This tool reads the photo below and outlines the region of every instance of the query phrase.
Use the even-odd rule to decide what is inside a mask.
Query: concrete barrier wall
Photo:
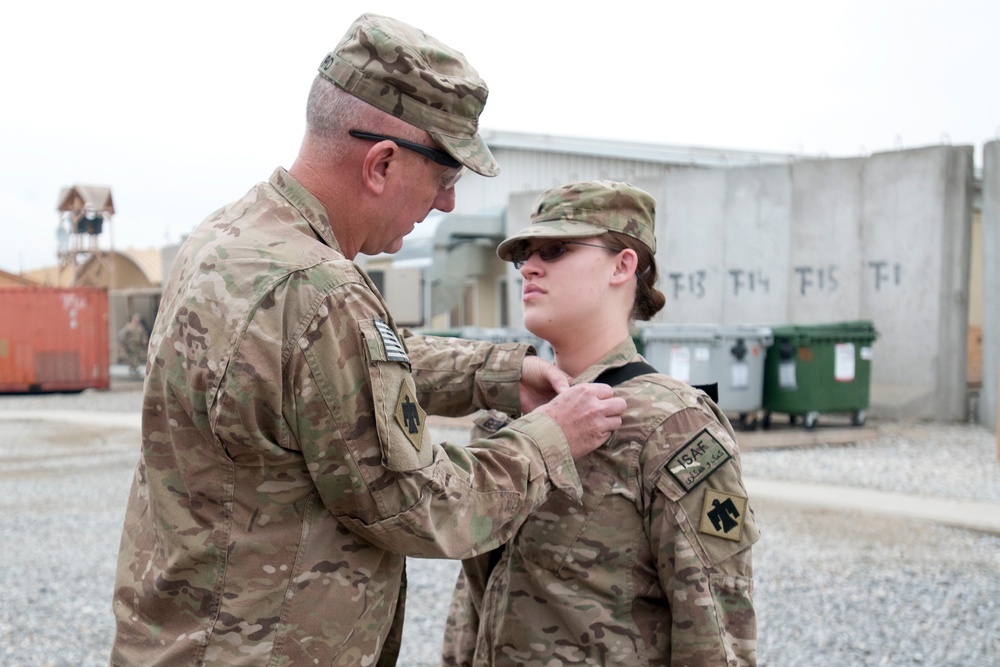
[[[803,324],[862,319],[863,315],[862,301],[864,274],[862,270],[864,247],[862,240],[864,203],[864,176],[867,160],[847,159],[803,162],[791,167],[792,192],[789,261],[786,269],[790,283],[785,322]]]
[[[633,179],[656,198],[659,287],[668,300],[658,322],[694,323],[778,325],[873,320],[880,335],[873,350],[871,414],[952,421],[966,418],[965,356],[972,183],[972,147],[936,146],[857,158],[802,161],[786,165],[716,169],[678,168],[662,176]],[[508,229],[523,227],[536,192],[513,195],[508,203]],[[512,290],[511,321],[520,322],[519,290]]]

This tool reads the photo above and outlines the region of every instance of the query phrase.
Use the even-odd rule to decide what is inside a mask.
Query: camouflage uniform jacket
[[[148,337],[145,328],[140,324],[129,322],[118,331],[117,339],[122,351],[121,360],[131,367],[138,367],[145,364],[148,341]]]
[[[392,665],[398,642],[405,582],[404,556],[462,558],[497,547],[554,486],[578,497],[582,489],[566,442],[556,422],[545,415],[527,415],[497,437],[468,447],[431,444],[423,412],[462,415],[483,407],[517,411],[520,368],[527,346],[417,337],[401,339],[382,299],[362,270],[343,257],[321,204],[280,168],[240,200],[213,214],[186,240],[174,264],[153,334],[142,412],[142,449],[127,507],[114,591],[117,631],[111,657],[112,665]]]
[[[446,627],[443,665],[664,665],[700,667],[756,665],[756,624],[752,601],[751,546],[759,536],[743,483],[735,437],[728,420],[703,393],[661,374],[649,374],[620,383],[615,393],[628,401],[622,427],[611,442],[576,462],[585,489],[582,503],[553,494],[499,551],[464,561]],[[607,368],[642,360],[630,338],[576,380],[591,381]]]

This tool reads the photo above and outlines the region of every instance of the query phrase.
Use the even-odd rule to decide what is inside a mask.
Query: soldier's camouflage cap
[[[520,241],[544,238],[580,238],[603,235],[610,231],[619,232],[635,238],[645,244],[655,255],[656,243],[654,228],[655,216],[655,201],[649,193],[628,183],[600,180],[574,183],[547,190],[535,201],[528,226],[503,241],[497,248],[497,254],[503,260],[510,261],[512,251]]]
[[[338,87],[378,108],[428,132],[441,147],[466,167],[484,176],[495,176],[500,172],[499,166],[478,131],[478,119],[487,101],[488,88],[464,55],[418,29],[392,18],[368,13],[360,16],[351,26],[336,48],[326,56],[319,67],[319,72]]]

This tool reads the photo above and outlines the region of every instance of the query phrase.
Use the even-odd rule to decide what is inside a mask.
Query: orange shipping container
[[[107,389],[110,385],[108,297],[105,289],[89,288],[0,287],[0,393],[81,391],[88,388]]]

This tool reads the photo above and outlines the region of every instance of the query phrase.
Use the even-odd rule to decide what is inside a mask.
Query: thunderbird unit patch
[[[395,413],[395,417],[404,434],[417,451],[421,449],[426,414],[417,402],[407,382],[404,381],[401,387]]]
[[[409,362],[408,357],[402,345],[396,337],[391,328],[384,322],[375,318],[374,323],[383,343],[386,354],[386,359],[390,361]]]
[[[711,473],[731,458],[730,454],[725,448],[707,429],[703,429],[668,460],[665,467],[670,474],[685,491],[690,491],[704,480],[708,478]]]
[[[748,498],[711,489],[706,489],[699,530],[702,533],[734,541],[740,541],[742,533]]]

